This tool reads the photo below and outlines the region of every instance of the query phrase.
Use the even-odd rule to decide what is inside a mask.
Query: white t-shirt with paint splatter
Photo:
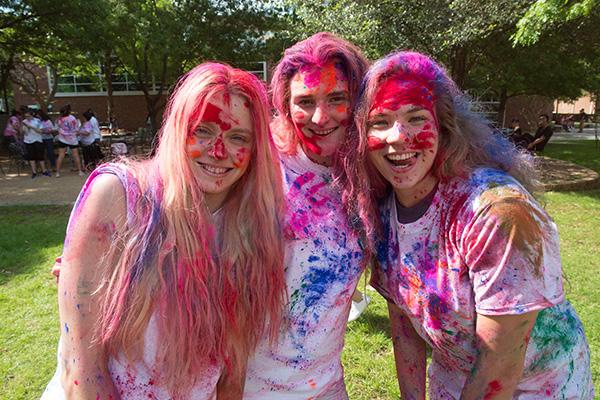
[[[297,399],[347,399],[344,383],[341,355],[351,298],[361,274],[363,254],[356,236],[349,227],[346,216],[342,209],[340,195],[332,186],[331,169],[311,162],[300,149],[297,156],[281,156],[288,210],[286,218],[286,276],[288,295],[288,320],[282,327],[279,343],[272,348],[266,340],[259,344],[254,356],[249,360],[244,399],[276,400]]]
[[[377,249],[378,266],[372,276],[372,285],[386,298],[398,306],[410,319],[414,328],[432,349],[432,360],[428,371],[430,399],[458,399],[476,359],[475,332],[476,314],[497,315],[520,314],[538,310],[539,314],[528,344],[523,375],[513,398],[524,400],[546,398],[593,399],[593,391],[590,370],[590,355],[581,323],[570,304],[564,298],[558,238],[556,226],[543,209],[515,179],[500,170],[476,169],[467,179],[458,178],[440,183],[432,203],[424,215],[415,222],[404,224],[398,222],[395,195],[391,195],[381,206],[384,239]]]
[[[160,374],[160,362],[156,362],[156,356],[160,343],[160,338],[158,326],[156,319],[158,314],[154,313],[150,319],[144,335],[144,346],[143,359],[133,362],[128,361],[123,353],[108,359],[108,369],[113,383],[122,400],[141,400],[156,399],[167,400],[173,397],[167,388],[159,384],[157,378]],[[104,164],[95,170],[87,180],[73,209],[76,210],[84,194],[93,180],[101,174],[108,173],[116,175],[120,180],[125,190],[127,198],[127,219],[128,225],[136,219],[135,206],[140,193],[135,180],[123,167],[112,164]],[[197,377],[197,381],[189,393],[189,400],[216,400],[216,386],[222,371],[222,365],[207,360],[206,369],[202,375]],[[55,374],[42,395],[41,400],[64,400],[66,397],[60,381],[63,365],[68,360],[62,360],[60,341],[67,340],[61,335],[58,350],[58,364]],[[220,224],[221,214],[217,211],[213,216],[216,224]]]

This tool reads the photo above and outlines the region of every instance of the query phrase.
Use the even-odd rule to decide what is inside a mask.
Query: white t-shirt
[[[262,341],[248,364],[244,399],[276,400],[295,399],[347,399],[341,357],[351,298],[361,274],[363,255],[357,236],[351,230],[341,204],[340,194],[332,188],[331,169],[314,163],[300,150],[296,156],[282,156],[282,166],[288,209],[285,222],[286,242],[286,278],[288,294],[288,323],[283,323],[279,342],[274,347],[270,347],[267,339]]]
[[[35,142],[43,142],[41,133],[33,129],[34,128],[41,130],[42,129],[42,125],[40,120],[36,118],[30,119],[24,119],[22,122],[23,141],[27,144],[31,144]],[[28,127],[31,126],[32,128]]]
[[[166,400],[172,398],[167,389],[158,385],[155,378],[155,373],[160,370],[160,365],[155,360],[157,351],[160,345],[160,338],[158,333],[157,314],[151,316],[144,335],[144,349],[143,360],[130,364],[123,354],[109,358],[108,363],[109,372],[113,383],[122,400],[140,400],[155,399]],[[127,197],[127,220],[129,224],[135,217],[135,205],[140,193],[136,181],[121,167],[111,164],[105,164],[92,172],[81,192],[74,207],[72,216],[81,201],[86,195],[92,181],[99,175],[103,173],[110,173],[116,175],[124,186]],[[196,383],[190,392],[189,400],[216,400],[216,386],[221,374],[223,366],[217,363],[211,363],[207,361],[207,367],[202,376],[197,377]],[[65,400],[65,395],[60,380],[62,370],[61,345],[59,341],[57,369],[40,400]],[[213,216],[216,225],[221,225],[222,216],[218,209]]]
[[[72,115],[67,115],[69,116],[61,117],[57,120],[58,134],[58,140],[63,143],[69,145],[78,145],[77,133],[80,125],[79,121]]]
[[[377,266],[373,272],[371,284],[387,299],[397,305],[410,320],[414,328],[433,350],[429,370],[429,399],[458,399],[477,358],[476,331],[477,315],[516,315],[539,310],[526,352],[523,374],[514,394],[514,399],[593,399],[593,391],[589,364],[590,355],[581,323],[570,304],[564,298],[562,275],[557,230],[555,224],[537,202],[514,178],[499,170],[479,168],[465,178],[456,178],[440,183],[432,203],[421,218],[411,223],[398,223],[395,195],[391,194],[381,205],[383,240],[378,247]]]
[[[98,121],[93,115],[89,121],[91,123],[93,135],[95,140],[102,140],[102,138]]]
[[[84,123],[82,127],[79,131],[79,138],[80,144],[84,146],[88,146],[92,144],[96,140],[95,135],[93,124],[90,119]]]

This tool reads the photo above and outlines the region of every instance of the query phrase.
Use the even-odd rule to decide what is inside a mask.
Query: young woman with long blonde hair
[[[282,236],[280,223],[283,201],[278,161],[268,128],[268,102],[263,84],[251,74],[222,64],[208,63],[198,66],[181,78],[168,104],[156,156],[150,160],[122,162],[101,166],[90,176],[79,196],[69,221],[60,271],[59,294],[61,341],[58,372],[45,393],[46,398],[90,399],[188,398],[193,399],[240,398],[246,361],[260,337],[275,338],[278,332],[285,290]]]

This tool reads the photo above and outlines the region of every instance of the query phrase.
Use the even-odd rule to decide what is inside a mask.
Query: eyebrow
[[[411,113],[420,111],[425,110],[425,108],[421,106],[412,106],[408,111],[407,109],[407,113]]]

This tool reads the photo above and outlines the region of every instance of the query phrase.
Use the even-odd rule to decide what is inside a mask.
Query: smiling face
[[[379,87],[373,107],[369,113],[367,134],[369,155],[369,160],[387,181],[392,185],[398,200],[404,207],[409,207],[419,202],[434,188],[437,181],[432,169],[438,152],[439,142],[439,132],[434,111],[434,99],[430,90],[416,82],[402,82],[394,80],[388,80]]]
[[[350,117],[350,102],[348,84],[346,77],[340,67],[332,61],[321,68],[314,66],[302,69],[294,75],[290,83],[290,105],[291,119],[303,149],[307,156],[315,162],[324,165],[331,165],[333,156],[345,139]]]
[[[252,116],[246,99],[239,95],[229,95],[217,94],[208,100],[204,114],[194,131],[190,133],[187,139],[186,150],[188,155],[194,163],[194,171],[198,179],[201,189],[205,194],[205,198],[209,209],[214,210],[220,207],[233,185],[244,175],[250,162],[254,139]]]

